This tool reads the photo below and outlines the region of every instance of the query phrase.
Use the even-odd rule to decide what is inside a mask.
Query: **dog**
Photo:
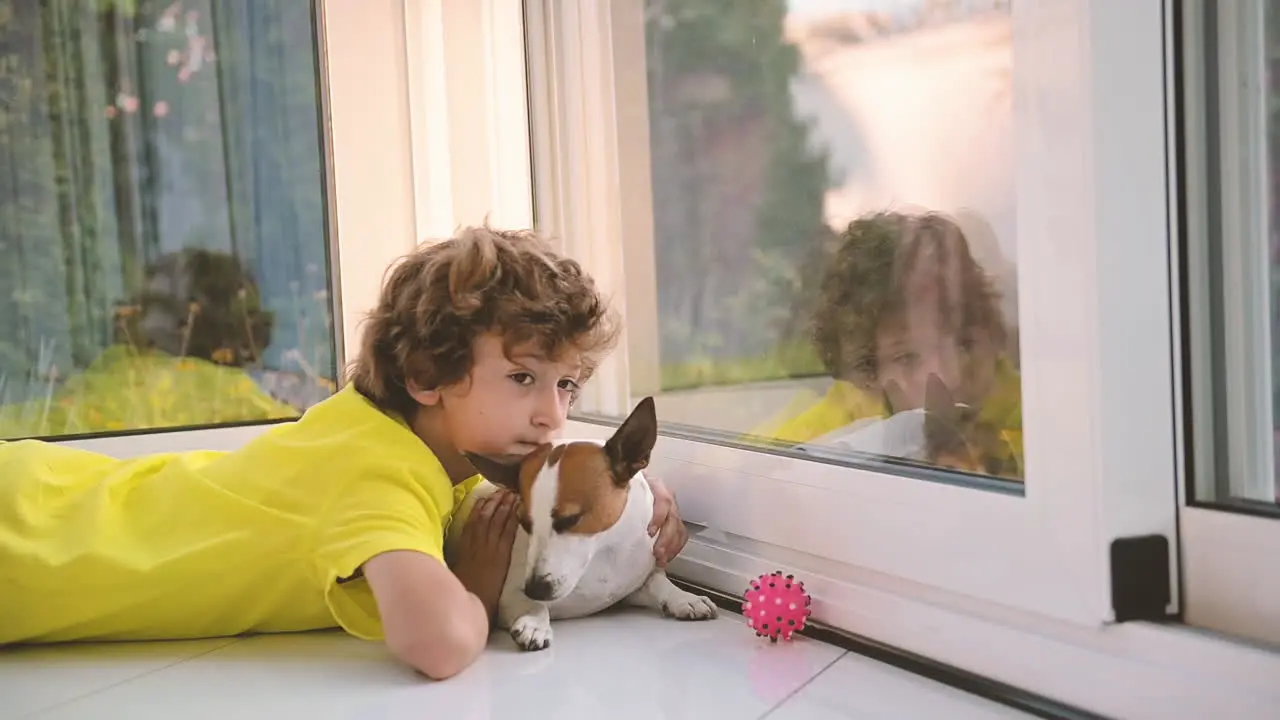
[[[472,491],[459,509],[460,517],[469,517],[474,502],[501,486],[520,495],[520,524],[506,580],[499,599],[497,620],[522,650],[535,651],[549,647],[552,639],[551,621],[591,615],[621,603],[660,610],[666,616],[682,620],[707,620],[717,617],[717,606],[708,598],[678,589],[657,565],[653,552],[655,539],[647,535],[655,498],[643,473],[657,438],[656,414],[652,398],[643,399],[608,441],[566,440],[545,444],[525,456],[492,457],[467,454],[486,481]],[[454,554],[465,522],[450,524],[445,547],[447,559]]]
[[[978,408],[957,402],[941,378],[931,374],[927,379],[925,404],[924,433],[927,462],[934,466],[997,477],[1014,478],[1020,476],[1015,461],[997,427],[982,419]]]

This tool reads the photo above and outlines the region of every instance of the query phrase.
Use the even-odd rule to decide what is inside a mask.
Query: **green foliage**
[[[299,416],[299,411],[270,397],[242,370],[192,358],[177,358],[160,353],[139,353],[125,346],[114,346],[103,353],[95,363],[60,386],[49,383],[45,396],[22,403],[0,404],[0,439],[77,434],[151,428],[212,425],[221,423],[290,418]]]
[[[277,366],[287,357],[305,358],[289,369],[329,377],[335,372],[328,295],[326,223],[311,1],[277,0],[247,3],[159,0],[0,0],[0,167],[0,287],[0,402],[45,402],[50,391],[90,367],[117,341],[136,349],[153,343],[135,328],[120,322],[122,309],[143,306],[149,268],[178,248],[215,250],[271,274],[259,278],[262,291],[245,297],[254,306],[225,319],[211,313],[188,336],[203,341],[209,334],[241,338],[169,348],[178,354],[208,355],[224,347],[257,361],[264,349],[255,341],[263,336],[273,309],[275,346],[265,350]],[[183,323],[190,298],[173,298],[170,325]]]
[[[721,385],[742,384],[788,378],[816,376],[827,374],[812,344],[802,341],[782,343],[769,352],[740,358],[713,358],[705,356],[677,364],[663,365],[661,372],[662,390],[671,391]]]
[[[786,345],[795,343],[785,330],[796,323],[792,314],[805,283],[799,272],[803,260],[830,234],[823,221],[823,201],[829,182],[826,155],[811,148],[808,127],[794,112],[790,85],[801,67],[798,50],[783,38],[786,3],[780,0],[648,0],[646,25],[651,118],[653,122],[655,206],[664,387],[689,382],[689,378],[784,377],[810,373],[811,365]],[[736,138],[738,149],[725,150]]]
[[[782,33],[786,10],[784,0],[650,0],[648,33],[661,35],[661,67],[675,77],[696,73],[718,73],[730,78],[733,92],[726,102],[741,108],[757,108],[772,112],[780,117],[789,116],[787,84],[799,68],[799,56],[796,48],[785,42]]]
[[[96,0],[98,11],[103,13],[110,12],[115,12],[124,16],[133,16],[138,12],[139,6],[138,0]]]

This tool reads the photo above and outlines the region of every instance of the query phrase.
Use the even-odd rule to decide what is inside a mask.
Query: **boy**
[[[593,284],[574,261],[556,256],[533,234],[479,228],[415,251],[392,269],[366,328],[349,384],[294,422],[272,428],[237,451],[166,454],[123,460],[33,440],[0,446],[0,643],[190,638],[341,627],[358,638],[383,639],[396,657],[433,679],[453,676],[471,664],[484,648],[509,560],[517,521],[510,492],[479,504],[451,573],[442,560],[443,535],[454,510],[479,479],[464,454],[528,452],[560,430],[577,390],[618,335],[612,315]],[[662,526],[654,552],[666,563],[687,539],[670,494],[659,485],[653,532]]]
[[[941,380],[952,399],[977,411],[970,428],[962,429],[975,441],[975,454],[983,472],[1011,479],[1022,480],[1021,401],[1020,377],[1009,359],[1009,336],[994,286],[972,255],[965,234],[957,223],[940,213],[881,212],[861,217],[848,225],[820,283],[818,303],[812,319],[812,334],[818,354],[836,381],[824,398],[782,422],[755,430],[752,434],[797,443],[821,442],[821,437],[866,418],[878,418],[924,406],[930,376]]]

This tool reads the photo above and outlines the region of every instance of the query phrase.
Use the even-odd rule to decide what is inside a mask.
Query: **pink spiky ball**
[[[780,570],[758,576],[744,593],[743,613],[749,627],[755,630],[757,637],[768,637],[775,644],[779,638],[790,640],[793,634],[803,629],[810,614],[811,597],[804,588],[803,582],[795,580],[793,575],[784,575]]]

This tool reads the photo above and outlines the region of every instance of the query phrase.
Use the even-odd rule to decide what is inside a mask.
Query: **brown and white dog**
[[[543,445],[527,456],[499,458],[468,455],[486,480],[472,492],[459,510],[459,517],[469,517],[472,504],[501,485],[520,494],[522,515],[508,574],[499,602],[498,622],[523,650],[540,650],[549,646],[552,637],[551,620],[581,617],[599,612],[621,602],[659,610],[668,616],[683,620],[703,620],[717,617],[717,608],[710,599],[679,590],[656,565],[653,539],[647,532],[654,505],[653,493],[641,470],[647,466],[657,438],[657,423],[653,399],[643,399],[608,441],[565,440]],[[446,555],[451,557],[465,522],[451,525],[446,541]]]

